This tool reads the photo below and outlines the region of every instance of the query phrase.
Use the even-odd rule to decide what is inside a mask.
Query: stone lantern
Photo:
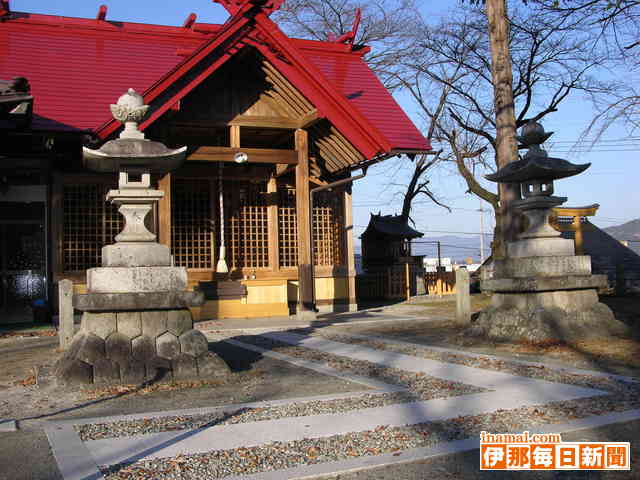
[[[118,206],[125,219],[125,227],[115,238],[116,244],[104,246],[102,250],[102,266],[87,270],[87,294],[73,296],[74,308],[83,312],[81,331],[74,336],[71,346],[58,363],[55,374],[62,383],[138,383],[149,381],[204,379],[229,374],[229,369],[223,360],[208,351],[208,342],[201,332],[193,329],[193,322],[189,307],[201,306],[205,299],[201,292],[187,290],[187,268],[174,266],[169,248],[156,242],[156,235],[148,230],[145,220],[164,193],[151,187],[151,174],[163,174],[178,168],[186,157],[186,147],[171,150],[161,143],[148,140],[138,128],[148,109],[140,95],[130,88],[111,108],[114,118],[124,123],[125,127],[118,139],[108,141],[98,150],[83,148],[84,167],[97,172],[118,173],[118,189],[109,191],[105,199]]]
[[[567,198],[554,196],[554,180],[570,177],[586,170],[591,164],[576,165],[562,159],[549,157],[541,145],[553,133],[546,133],[540,123],[529,123],[522,130],[519,142],[529,150],[523,158],[507,165],[486,178],[499,183],[520,183],[523,199],[511,203],[513,207],[519,209],[526,219],[526,228],[515,241],[507,243],[507,258],[494,260],[494,277],[481,282],[482,291],[493,293],[490,307],[482,311],[469,332],[497,340],[506,340],[533,343],[550,343],[583,339],[588,337],[627,333],[627,327],[617,320],[607,306],[599,302],[597,290],[607,285],[606,275],[591,275],[591,261],[589,256],[576,256],[573,239],[565,239],[548,223],[553,208],[564,203]]]
[[[554,197],[554,180],[574,176],[586,170],[591,164],[576,165],[562,159],[549,157],[540,145],[554,133],[545,131],[540,123],[530,122],[524,126],[518,140],[528,150],[523,159],[510,163],[493,174],[485,176],[488,180],[500,183],[520,183],[523,200],[516,201],[511,204],[523,213],[527,221],[527,229],[519,235],[518,241],[507,244],[507,255],[512,258],[540,256],[575,255],[573,240],[561,238],[561,234],[548,223],[553,208],[567,202],[567,197]]]

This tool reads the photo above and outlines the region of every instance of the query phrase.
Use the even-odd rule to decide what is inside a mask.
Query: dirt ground
[[[451,321],[455,311],[455,300],[443,298],[436,301],[423,300],[383,307],[385,312],[403,312],[417,318],[415,322],[348,324],[325,327],[331,330],[383,336],[426,345],[435,345],[511,358],[552,363],[640,377],[640,334],[630,338],[612,338],[569,344],[541,346],[511,343],[497,343],[466,335],[464,327],[458,326]],[[3,367],[0,371],[0,418],[23,418],[56,411],[102,398],[145,397],[149,399],[165,397],[169,389],[159,386],[122,389],[97,389],[68,393],[56,389],[50,385],[36,385],[36,369],[43,366],[51,368],[60,354],[57,344],[57,337],[51,337],[48,329],[28,330],[25,334],[38,336],[16,336],[18,332],[0,331],[0,361]],[[245,351],[235,353],[222,343],[217,343],[210,346],[224,355],[234,371],[236,380],[253,386],[246,391],[255,391],[255,385],[279,382],[288,375],[304,377],[305,373],[280,362],[264,358],[254,358]],[[632,326],[640,325],[640,297],[603,297],[602,301],[609,305],[619,319]],[[232,396],[233,388],[217,385],[178,385],[170,391],[229,391],[216,397],[221,401]],[[309,392],[325,381],[309,372],[309,382],[301,381],[300,396],[307,395],[304,385],[309,385]],[[472,310],[477,311],[489,304],[490,298],[480,294],[472,296]],[[335,385],[322,385],[333,391],[347,391],[361,386],[343,385],[336,378]],[[250,401],[251,395],[240,394],[236,401]],[[238,359],[246,358],[247,365],[233,364]],[[212,401],[210,394],[202,393],[203,400]],[[265,372],[276,372],[274,377],[264,377]]]
[[[373,324],[329,327],[334,330],[363,334],[386,336],[410,342],[426,345],[435,345],[486,354],[491,354],[531,361],[542,361],[632,376],[640,376],[640,297],[634,296],[624,297],[602,296],[601,301],[609,306],[617,318],[633,328],[635,333],[629,338],[606,338],[569,344],[539,346],[517,343],[488,341],[482,338],[474,337],[465,334],[466,327],[456,325],[451,322],[455,314],[455,299],[449,300],[445,298],[434,301],[414,301],[409,304],[411,307],[406,313],[417,317],[417,322],[380,325]],[[474,314],[490,304],[490,297],[482,294],[472,295],[472,310]],[[401,305],[391,308],[400,309]]]
[[[59,356],[55,339],[0,339],[0,364],[4,365],[0,372],[0,418],[18,418],[22,430],[37,429],[42,420],[99,416],[190,408],[278,399],[367,390],[365,386],[305,369],[221,342],[210,343],[209,348],[221,356],[229,366],[232,372],[231,377],[225,381],[203,382],[188,382],[142,386],[109,387],[76,389],[60,388],[51,380],[36,386],[35,369],[43,366],[51,368]]]

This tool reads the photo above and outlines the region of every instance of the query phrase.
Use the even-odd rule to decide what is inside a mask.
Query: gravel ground
[[[288,442],[275,442],[255,447],[215,451],[204,454],[189,455],[102,467],[106,480],[171,479],[185,479],[221,478],[229,475],[248,474],[294,467],[304,465],[342,460],[363,456],[371,456],[415,448],[432,446],[440,442],[478,436],[481,430],[503,432],[530,430],[533,434],[536,425],[562,422],[569,418],[605,413],[596,406],[597,399],[553,403],[540,407],[528,407],[511,410],[500,410],[491,414],[475,416],[463,416],[440,422],[433,422],[403,427],[393,427],[381,426],[373,430],[329,437]],[[589,403],[592,408],[584,408]]]
[[[371,431],[357,432],[325,438],[273,443],[252,447],[159,459],[104,467],[103,472],[107,480],[134,479],[186,479],[221,478],[229,475],[248,474],[316,463],[336,461],[361,456],[369,456],[420,447],[432,446],[437,443],[477,436],[480,431],[509,432],[527,430],[535,432],[535,426],[636,408],[640,408],[640,387],[635,384],[597,377],[563,374],[547,369],[542,370],[498,361],[491,364],[491,368],[554,381],[561,381],[610,391],[613,395],[599,396],[576,400],[550,403],[545,405],[506,410],[475,416],[462,416],[444,421],[401,427],[382,426]],[[260,337],[246,337],[239,340],[301,358],[327,363],[334,368],[371,376],[408,387],[411,393],[418,391],[422,382],[431,378],[333,355]],[[317,413],[310,404],[317,403],[319,408],[334,408],[329,402],[310,402],[307,406],[298,403],[293,409],[303,408],[309,414]],[[454,362],[478,366],[478,359],[459,356]],[[246,414],[252,416],[255,412],[239,412],[238,419]],[[359,402],[358,397],[346,401]],[[438,353],[438,360],[443,360],[442,354]],[[181,419],[173,420],[180,426]],[[267,411],[257,415],[270,415]],[[490,368],[482,363],[482,368]],[[401,353],[417,354],[405,351]]]

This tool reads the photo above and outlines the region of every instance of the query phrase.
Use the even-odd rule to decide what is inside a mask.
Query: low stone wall
[[[56,368],[58,378],[62,383],[101,384],[119,383],[138,384],[146,381],[161,382],[220,377],[229,374],[229,368],[223,360],[208,351],[208,341],[200,331],[194,330],[192,316],[188,309],[158,310],[103,312],[99,313],[87,312],[83,314],[80,332],[74,337],[72,345],[59,361]]]

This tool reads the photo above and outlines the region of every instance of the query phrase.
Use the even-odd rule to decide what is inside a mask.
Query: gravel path
[[[337,335],[322,334],[328,338],[438,360],[501,371],[531,377],[606,390],[613,394],[526,407],[473,416],[463,416],[441,421],[401,427],[381,426],[373,430],[323,438],[307,439],[289,442],[275,442],[250,448],[242,448],[144,461],[104,467],[103,472],[107,480],[142,479],[185,479],[222,478],[230,475],[249,474],[323,462],[330,462],[362,456],[370,456],[421,447],[428,447],[440,442],[477,436],[481,430],[500,432],[535,431],[535,425],[559,423],[574,419],[640,408],[640,385],[613,379],[563,373],[547,368],[535,368],[500,360],[480,359],[430,351],[426,348],[392,345],[374,341],[364,341]],[[198,422],[216,422],[233,423],[286,416],[296,416],[345,411],[356,408],[367,408],[381,401],[397,402],[396,395],[424,395],[435,386],[444,389],[450,382],[438,383],[430,377],[291,345],[262,337],[244,337],[239,340],[303,359],[321,362],[337,369],[374,377],[389,383],[405,386],[409,391],[390,394],[367,394],[357,397],[333,401],[301,402],[285,406],[237,411],[232,418],[225,419],[208,416],[186,418],[176,417],[159,420],[166,423],[164,429],[181,428],[194,428]],[[145,420],[132,427],[131,425],[99,427],[125,431],[130,428],[159,428],[152,426],[139,426],[144,423],[153,424],[158,420]],[[89,429],[82,434],[89,438],[97,432]],[[454,390],[470,388],[474,387],[457,384]]]
[[[215,451],[204,454],[189,455],[109,466],[101,469],[107,480],[182,479],[222,478],[229,475],[248,474],[276,470],[317,463],[343,460],[355,457],[377,455],[415,448],[432,446],[440,442],[462,439],[479,435],[482,430],[500,432],[535,431],[535,425],[564,422],[566,419],[605,413],[597,404],[598,398],[584,400],[552,403],[541,407],[528,407],[511,410],[503,410],[492,414],[460,417],[441,422],[434,422],[394,428],[382,426],[370,431],[352,433],[324,438],[306,439],[290,442],[275,442],[255,447]],[[589,403],[592,408],[584,408]]]

